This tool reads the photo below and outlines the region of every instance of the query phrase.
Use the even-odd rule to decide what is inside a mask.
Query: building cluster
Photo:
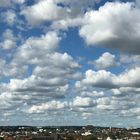
[[[88,126],[70,126],[44,127],[39,127],[21,126],[6,126],[0,127],[0,140],[140,140],[140,128],[135,129],[117,128],[101,127],[97,127],[90,125]]]

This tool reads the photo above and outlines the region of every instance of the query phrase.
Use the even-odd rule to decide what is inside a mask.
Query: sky
[[[75,0],[0,0],[0,87],[0,125],[31,125],[40,126],[53,125],[57,126],[64,125],[85,125],[121,127],[140,127],[140,36],[140,1],[138,0]]]

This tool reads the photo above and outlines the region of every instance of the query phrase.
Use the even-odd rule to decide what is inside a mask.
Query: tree
[[[82,139],[85,140],[97,140],[97,137],[93,135],[89,135],[87,136],[86,136]]]

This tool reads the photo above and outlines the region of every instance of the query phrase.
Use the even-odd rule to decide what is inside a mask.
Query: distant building
[[[109,137],[108,136],[106,140],[113,140]]]
[[[89,131],[88,131],[83,133],[80,135],[87,136],[93,134]]]
[[[132,132],[132,135],[140,135],[140,133],[138,132]]]

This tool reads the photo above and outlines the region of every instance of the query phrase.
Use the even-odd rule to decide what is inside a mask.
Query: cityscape
[[[140,128],[135,129],[131,128],[128,129],[124,128],[120,128],[102,127],[97,127],[90,125],[86,126],[50,126],[46,127],[24,126],[6,126],[0,127],[0,140],[140,140]]]

